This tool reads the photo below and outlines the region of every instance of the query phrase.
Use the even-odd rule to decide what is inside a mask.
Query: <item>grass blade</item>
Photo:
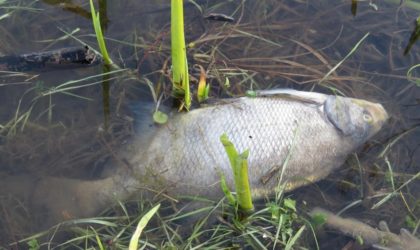
[[[289,250],[292,249],[292,248],[297,241],[300,237],[305,229],[306,228],[305,225],[303,225],[292,238],[288,241],[286,247],[285,245],[285,250]]]
[[[129,250],[137,250],[138,248],[138,244],[139,238],[143,230],[146,226],[149,221],[157,211],[159,209],[160,205],[161,204],[158,204],[145,214],[140,220],[133,235],[130,240],[129,246]]]

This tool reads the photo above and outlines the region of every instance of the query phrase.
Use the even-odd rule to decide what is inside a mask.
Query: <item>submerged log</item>
[[[99,64],[102,60],[100,56],[87,46],[77,47],[63,48],[55,50],[17,55],[0,56],[0,70],[5,71],[18,71],[18,72],[38,70],[49,67],[61,67],[76,66],[81,67]]]

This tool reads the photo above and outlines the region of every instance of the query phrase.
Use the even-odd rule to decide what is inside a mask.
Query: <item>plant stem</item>
[[[96,36],[101,53],[103,58],[106,65],[111,65],[112,61],[110,57],[106,48],[105,42],[101,27],[100,21],[100,17],[98,13],[97,14],[93,4],[93,0],[90,0],[90,8],[91,10],[92,20]]]
[[[249,153],[248,149],[239,155],[237,151],[233,144],[229,139],[225,133],[219,138],[222,143],[228,156],[233,173],[234,177],[235,188],[237,195],[237,199],[238,205],[241,210],[245,215],[252,211],[253,211],[253,206],[250,188],[248,174],[248,165],[247,160]]]
[[[185,38],[184,33],[183,0],[171,0],[171,54],[172,58],[173,84],[173,91],[176,97],[177,96],[183,95],[185,108],[188,110],[191,106],[191,102],[189,86],[189,81],[188,66],[186,54]]]

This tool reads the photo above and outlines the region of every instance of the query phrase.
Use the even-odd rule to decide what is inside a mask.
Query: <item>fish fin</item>
[[[307,103],[321,105],[325,102],[328,96],[329,95],[319,93],[311,92],[300,91],[292,89],[272,89],[270,90],[262,90],[256,91],[256,96],[259,97],[279,97],[288,98],[300,101]]]

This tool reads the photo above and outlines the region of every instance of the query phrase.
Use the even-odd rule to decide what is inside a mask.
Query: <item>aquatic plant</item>
[[[92,18],[92,20],[96,36],[100,50],[101,53],[103,58],[106,65],[110,65],[113,64],[113,63],[108,53],[106,46],[104,37],[102,32],[100,18],[99,13],[96,12],[93,2],[93,0],[90,0],[90,6]]]
[[[251,193],[250,188],[248,177],[248,166],[247,159],[250,152],[247,150],[240,154],[237,151],[235,147],[226,134],[224,134],[219,138],[224,147],[229,159],[231,165],[234,178],[235,188],[237,198],[233,200],[233,197],[228,190],[225,182],[222,177],[222,187],[229,201],[233,203],[237,203],[240,212],[242,212],[245,214],[249,214],[254,208],[252,201]]]
[[[184,100],[183,105],[188,111],[192,103],[191,102],[189,84],[188,61],[187,63],[184,29],[183,0],[171,0],[171,46],[172,68],[172,72],[173,92],[176,97],[183,97]]]
[[[206,83],[206,74],[204,69],[200,64],[200,78],[198,87],[197,92],[197,99],[199,102],[203,102],[204,101],[209,98],[208,97],[210,88],[210,85]]]

